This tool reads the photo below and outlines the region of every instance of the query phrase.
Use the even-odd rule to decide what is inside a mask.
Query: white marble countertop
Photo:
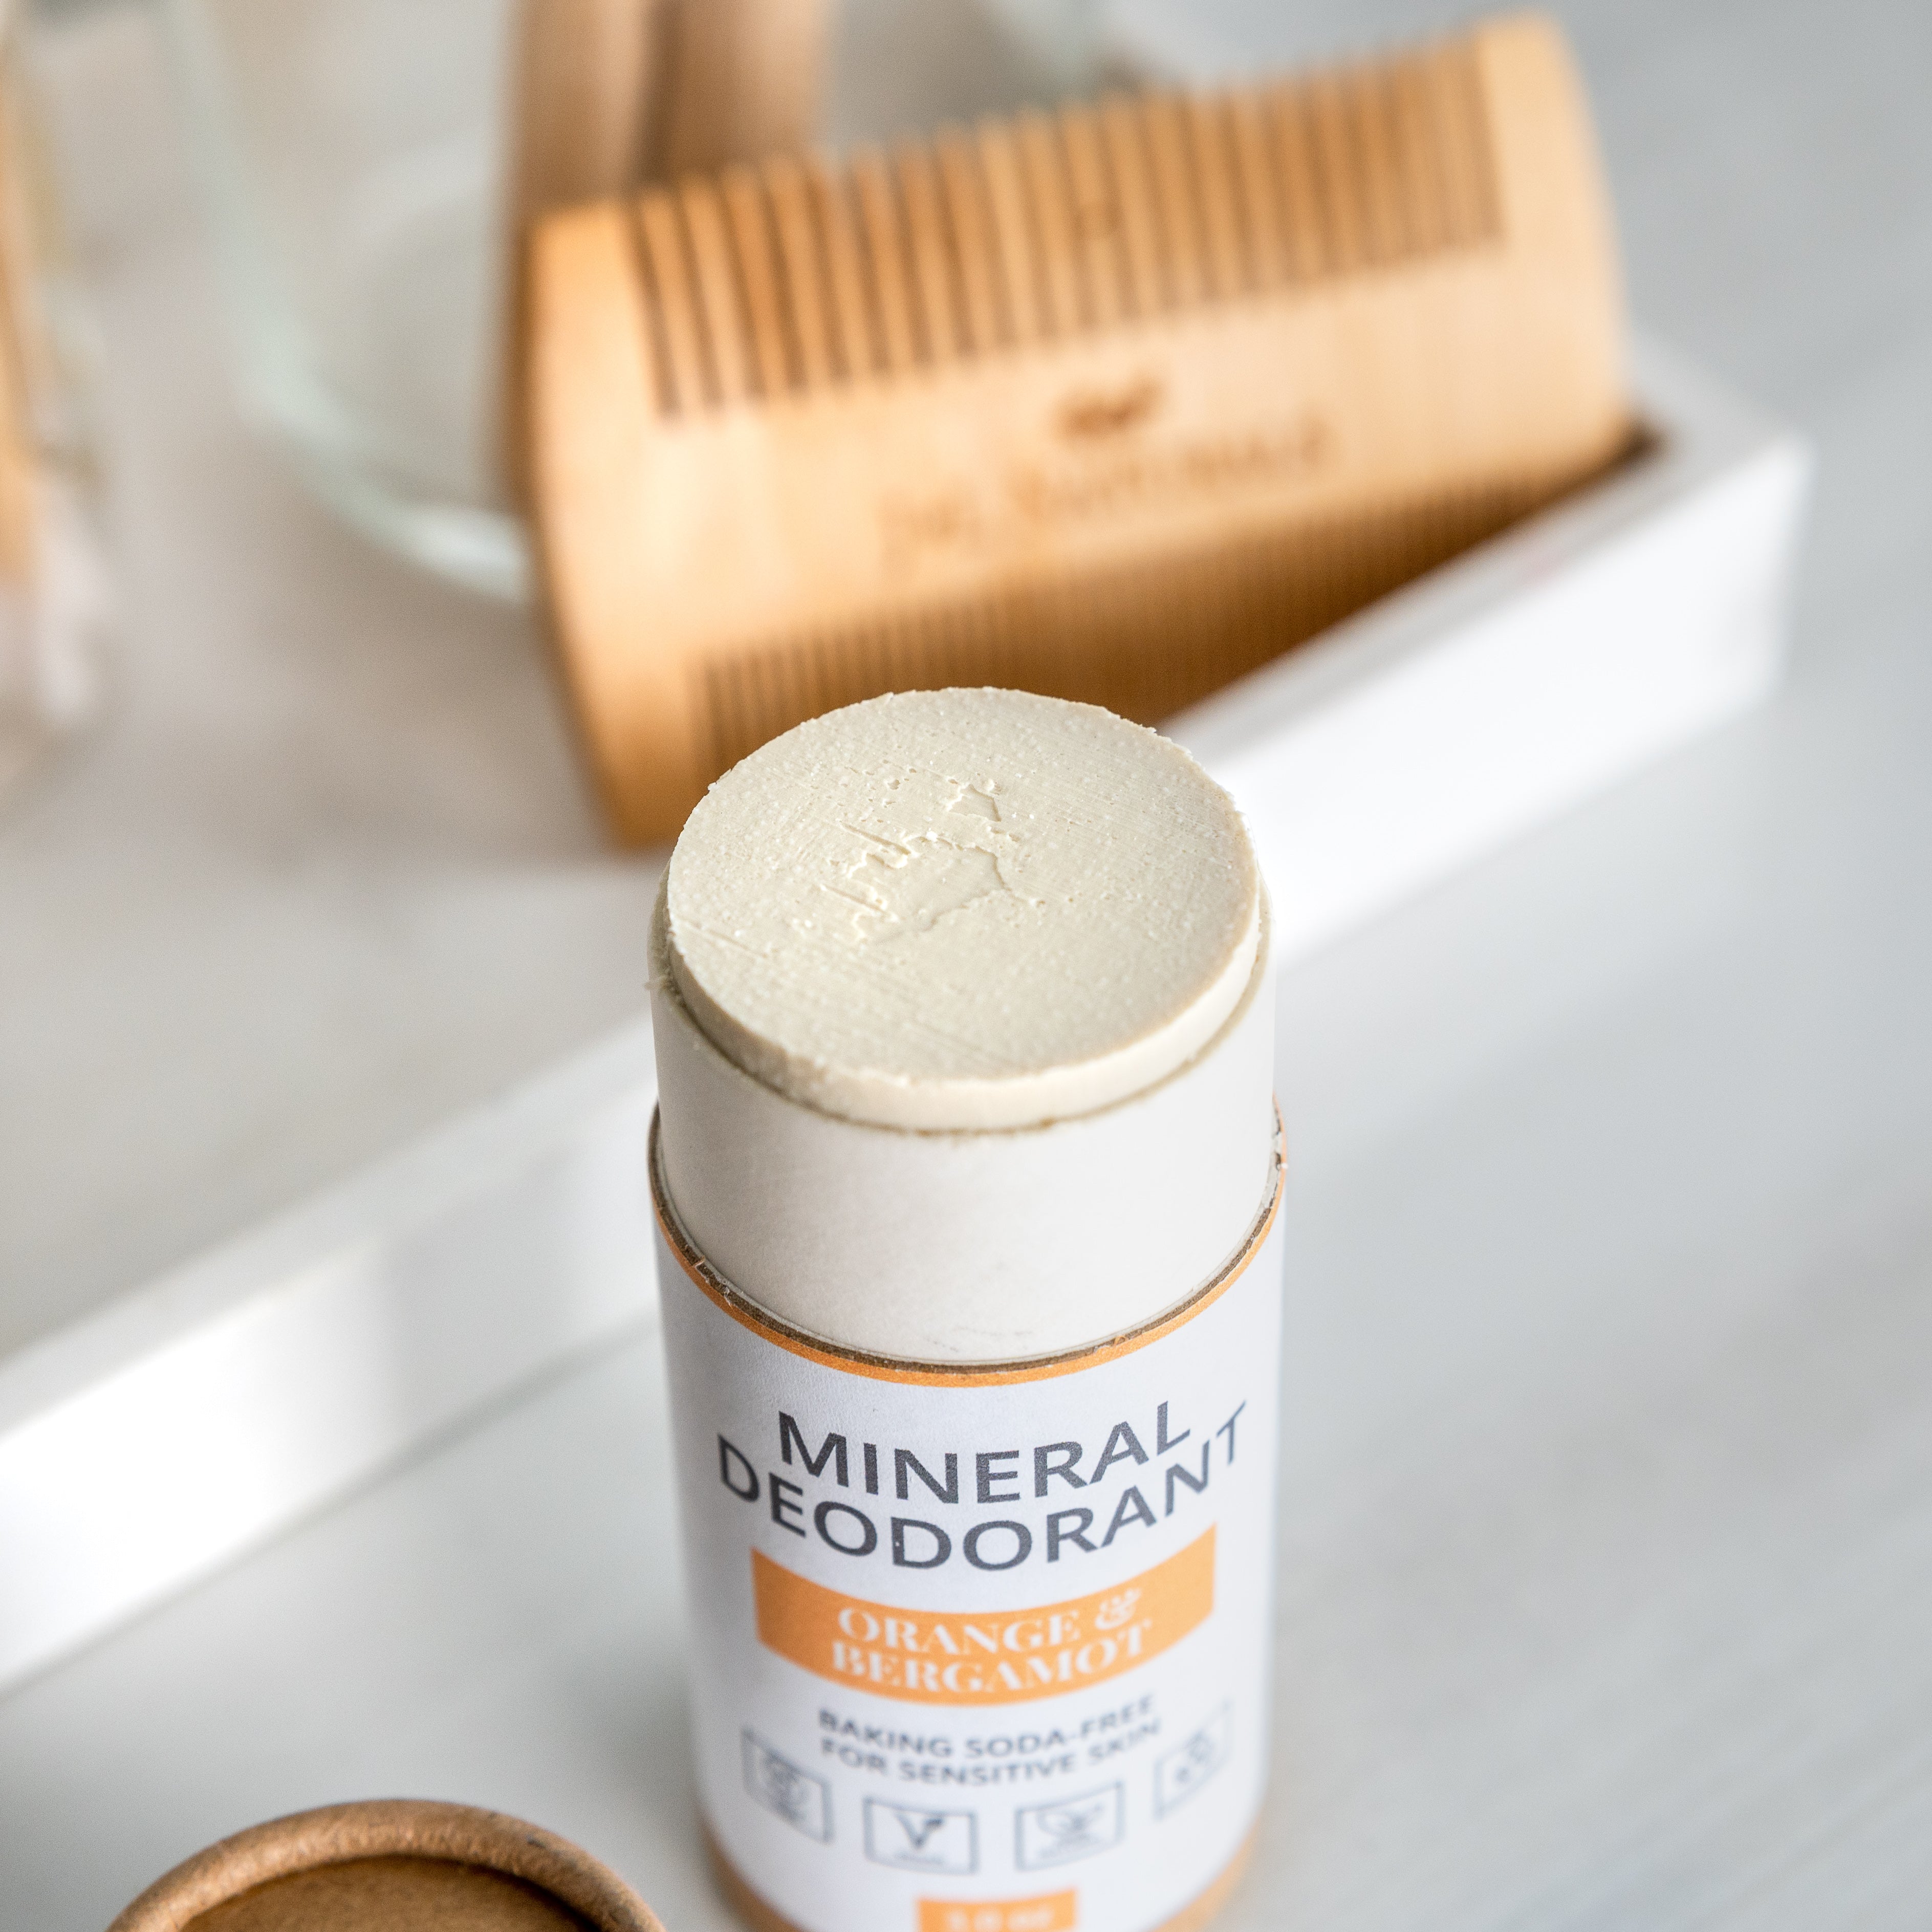
[[[1594,0],[1567,7],[1601,114],[1640,312],[1810,430],[1822,459],[1792,684],[1780,700],[1293,972],[1281,986],[1281,1086],[1294,1150],[1275,1782],[1256,1874],[1223,1922],[1230,1930],[1920,1928],[1932,1892],[1932,15],[1905,2]],[[8,1094],[9,1249],[67,1292],[58,1216],[14,1220],[22,1174],[103,1202],[175,1200],[183,1177],[118,1174],[117,1121],[194,1090],[168,1046],[175,1017],[197,1003],[232,1016],[236,1065],[274,1041],[263,1100],[320,1124],[302,1162],[346,1158],[350,1122],[434,1111],[555,1048],[517,977],[552,945],[587,961],[578,1016],[601,1028],[635,996],[616,958],[643,918],[644,878],[600,854],[534,663],[513,628],[359,558],[210,413],[219,368],[201,280],[185,274],[111,326],[123,358],[157,340],[184,357],[179,393],[149,427],[122,428],[133,562],[161,640],[130,652],[123,770],[110,734],[0,833],[0,893],[128,937],[140,998],[99,1006],[87,1080],[25,1125]],[[0,1702],[0,1928],[94,1932],[153,1875],[212,1838],[296,1806],[401,1791],[500,1805],[576,1837],[620,1866],[680,1932],[724,1927],[693,1845],[656,1343],[641,1340],[578,1368]],[[391,881],[365,938],[318,974],[367,1049],[307,1060],[235,949],[176,922],[199,877],[160,868],[186,845],[278,882],[258,934],[307,971],[306,920],[372,875]],[[1444,16],[1428,7],[1193,0],[1193,34],[1279,55]],[[21,992],[44,930],[10,922],[0,983],[9,1065],[91,997],[86,986]],[[404,1025],[389,959],[412,920],[434,918],[425,957],[476,968],[432,1041]],[[346,650],[362,668],[365,757],[314,754],[303,667]],[[218,591],[250,612],[266,720],[227,714],[220,644],[193,616]],[[230,1150],[238,1208],[304,1186],[265,1115]],[[118,246],[178,248],[160,186],[130,166]],[[450,721],[436,753],[411,762],[382,720],[400,693]],[[172,544],[142,505],[212,519],[220,545]],[[409,868],[431,863],[454,884],[419,911]]]

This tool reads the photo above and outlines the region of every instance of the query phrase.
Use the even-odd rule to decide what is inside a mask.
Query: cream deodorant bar
[[[1004,691],[958,690],[887,696],[821,717],[764,746],[712,787],[674,851],[653,928],[653,1008],[661,1101],[651,1159],[692,1613],[693,1714],[701,1802],[724,1883],[752,1924],[802,1932],[1192,1932],[1232,1885],[1255,1824],[1266,1772],[1280,1262],[1267,903],[1252,848],[1232,803],[1177,746],[1097,708]]]

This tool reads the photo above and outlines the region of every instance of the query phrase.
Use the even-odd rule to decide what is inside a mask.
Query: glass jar
[[[442,575],[506,599],[527,596],[531,575],[524,532],[504,484],[509,245],[520,194],[513,182],[532,32],[550,26],[572,87],[610,89],[583,50],[647,15],[721,0],[162,0],[238,343],[241,380],[250,411],[280,437],[316,494],[376,542]],[[1096,0],[789,0],[831,7],[815,133],[835,148],[1085,89],[1094,76]]]

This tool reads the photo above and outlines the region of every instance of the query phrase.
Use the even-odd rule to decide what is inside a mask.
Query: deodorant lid
[[[664,1932],[659,1920],[622,1880],[574,1844],[521,1820],[475,1808],[428,1801],[370,1799],[298,1814],[253,1827],[202,1850],[159,1880],[117,1917],[109,1932]]]
[[[1092,1113],[1154,1086],[1196,1056],[1229,1020],[1255,977],[1264,922],[1261,874],[1232,801],[1180,748],[1099,707],[1009,691],[972,688],[889,695],[824,716],[766,745],[717,782],[689,818],[670,861],[665,896],[670,974],[692,1018],[728,1060],[768,1088],[826,1114],[884,1127],[951,1131],[1024,1128]]]

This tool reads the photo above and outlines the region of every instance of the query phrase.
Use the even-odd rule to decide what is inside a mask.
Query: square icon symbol
[[[832,1834],[830,1786],[825,1780],[802,1769],[746,1729],[741,1737],[746,1789],[757,1803],[806,1835],[821,1842],[830,1842]]]
[[[868,1797],[865,1803],[866,1856],[877,1863],[904,1868],[960,1874],[971,1874],[977,1869],[976,1816],[970,1811],[947,1811]]]
[[[1156,1816],[1165,1816],[1189,1798],[1217,1772],[1226,1760],[1228,1750],[1228,1712],[1225,1706],[1179,1744],[1160,1756],[1155,1764],[1155,1808]]]
[[[1019,1809],[1016,1814],[1016,1859],[1021,1869],[1037,1869],[1057,1866],[1108,1849],[1119,1842],[1124,1832],[1124,1789],[1117,1783],[1088,1793]]]

